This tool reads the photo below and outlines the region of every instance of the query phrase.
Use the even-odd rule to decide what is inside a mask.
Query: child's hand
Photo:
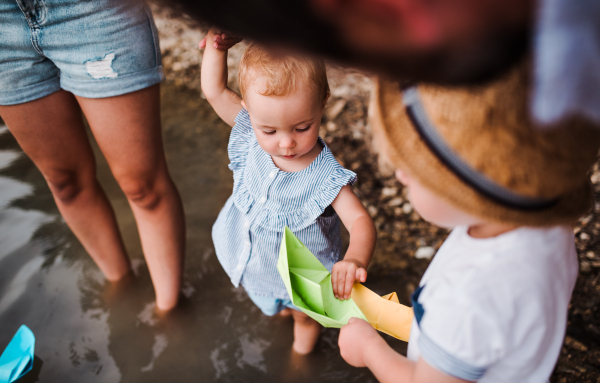
[[[340,349],[340,353],[343,359],[349,364],[355,367],[365,367],[366,365],[364,358],[365,353],[374,342],[386,341],[378,335],[376,330],[367,322],[361,319],[355,318],[351,318],[346,325],[341,328],[338,342]]]
[[[353,285],[355,281],[364,282],[366,281],[367,273],[366,268],[359,262],[355,260],[343,260],[333,265],[331,276],[332,275],[331,279],[334,296],[339,299],[345,300],[350,298]]]
[[[242,40],[242,38],[231,34],[219,31],[213,28],[212,27],[208,34],[200,41],[199,45],[199,49],[202,49],[206,47],[207,38],[211,38],[209,37],[212,36],[213,44],[213,48],[226,51]]]

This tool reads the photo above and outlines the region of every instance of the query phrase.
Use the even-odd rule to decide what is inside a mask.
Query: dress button
[[[265,203],[267,199],[267,198],[266,196],[262,196],[259,201],[261,203]]]
[[[276,172],[274,169],[269,175],[270,178],[275,178],[276,174]]]
[[[236,269],[239,270],[240,270],[244,267],[240,264],[239,264]]]
[[[246,241],[245,244],[246,247],[250,247],[251,245],[252,244],[248,241]]]
[[[250,226],[250,222],[249,220],[245,220],[244,225],[244,227],[249,228]]]

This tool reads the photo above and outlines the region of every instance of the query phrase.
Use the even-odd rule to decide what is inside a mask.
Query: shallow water
[[[227,166],[226,148],[229,130],[195,92],[166,85],[163,89],[162,111],[166,153],[171,173],[182,195],[187,219],[187,252],[183,293],[185,297],[178,308],[165,317],[157,316],[154,309],[154,294],[142,254],[135,223],[127,202],[98,151],[98,176],[114,206],[126,245],[135,269],[135,276],[114,285],[107,282],[65,224],[58,212],[42,176],[20,149],[6,128],[0,125],[0,351],[5,346],[21,324],[29,325],[36,337],[34,369],[19,382],[339,382],[376,382],[369,370],[352,368],[341,359],[337,345],[338,329],[324,329],[314,353],[304,357],[291,353],[292,323],[290,318],[266,317],[252,304],[243,289],[234,288],[217,261],[210,236],[210,229],[221,207],[231,192],[232,178]],[[403,283],[370,275],[368,286],[381,294],[390,292]],[[392,348],[404,353],[406,344],[386,337]],[[400,297],[406,296],[405,291],[398,291]]]

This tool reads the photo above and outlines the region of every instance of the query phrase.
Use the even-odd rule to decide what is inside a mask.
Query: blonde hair
[[[324,103],[330,95],[330,91],[327,79],[325,63],[322,59],[292,55],[276,56],[256,44],[251,44],[245,51],[239,64],[238,81],[241,94],[243,98],[249,86],[257,76],[263,76],[266,80],[266,90],[259,93],[264,96],[283,96],[294,92],[302,81],[308,81],[316,86],[317,91]]]

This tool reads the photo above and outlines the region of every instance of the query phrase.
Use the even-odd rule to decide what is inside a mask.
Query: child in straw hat
[[[570,121],[550,130],[539,131],[532,126],[527,113],[527,63],[523,64],[487,87],[452,89],[424,86],[400,88],[397,83],[379,82],[373,96],[372,121],[376,143],[386,159],[395,167],[397,179],[407,187],[412,205],[426,221],[453,230],[439,250],[412,296],[414,317],[406,358],[393,351],[368,323],[354,318],[341,331],[339,341],[342,357],[353,366],[367,366],[381,382],[547,382],[558,357],[565,332],[568,306],[577,276],[578,264],[571,223],[589,208],[592,202],[592,191],[587,172],[595,160],[599,141],[599,132],[582,121]]]

